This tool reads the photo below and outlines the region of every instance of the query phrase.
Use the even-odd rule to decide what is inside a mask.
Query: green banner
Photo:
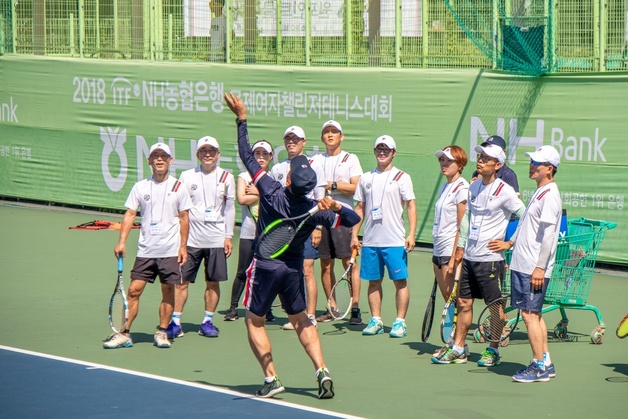
[[[499,134],[507,140],[509,165],[518,173],[523,202],[528,200],[535,186],[528,176],[528,160],[524,154],[545,143],[556,146],[563,158],[556,178],[570,219],[584,217],[617,222],[619,227],[607,235],[598,259],[626,265],[628,257],[620,248],[621,237],[628,233],[623,210],[628,169],[622,156],[628,74],[552,76],[534,79],[468,70],[336,69],[250,66],[198,63],[160,63],[140,61],[95,61],[7,55],[0,57],[0,169],[4,175],[0,181],[0,195],[96,207],[121,209],[133,184],[150,173],[145,159],[150,145],[160,140],[169,144],[175,155],[173,175],[196,165],[195,140],[209,134],[221,143],[221,166],[236,173],[243,169],[237,157],[234,118],[221,99],[225,90],[239,94],[247,105],[251,140],[265,138],[275,146],[276,161],[286,158],[281,135],[289,124],[304,127],[308,139],[306,150],[309,155],[325,150],[320,140],[321,123],[331,118],[341,122],[345,136],[343,148],[359,155],[364,171],[374,168],[373,140],[384,133],[394,137],[399,147],[395,165],[411,175],[415,187],[419,225],[417,240],[430,243],[436,190],[444,181],[433,152],[453,142],[470,151],[490,134]],[[475,166],[475,151],[463,175],[468,178]]]

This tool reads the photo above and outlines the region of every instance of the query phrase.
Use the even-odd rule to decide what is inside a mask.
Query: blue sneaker
[[[168,339],[172,339],[182,337],[184,336],[184,332],[182,331],[182,327],[171,321],[166,330],[167,335]]]
[[[548,369],[542,370],[536,362],[532,362],[527,368],[519,372],[512,376],[512,379],[517,382],[525,383],[538,382],[546,382],[550,380]]]
[[[404,321],[395,321],[392,326],[390,333],[389,332],[390,337],[397,338],[402,338],[407,336],[407,329],[406,325]]]
[[[553,363],[546,365],[546,371],[547,371],[550,378],[554,378],[556,377],[556,373],[555,368]]]
[[[383,324],[381,320],[379,320],[374,317],[372,317],[369,322],[367,326],[362,332],[363,335],[371,335],[382,334],[384,330]]]
[[[199,335],[207,337],[218,337],[219,333],[218,329],[214,326],[211,320],[208,321],[203,323],[202,323],[198,332]]]

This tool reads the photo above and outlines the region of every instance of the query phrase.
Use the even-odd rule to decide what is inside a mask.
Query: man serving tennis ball
[[[247,280],[244,304],[246,311],[246,322],[249,344],[265,375],[264,386],[255,394],[259,397],[270,397],[286,391],[277,376],[272,356],[270,341],[265,329],[265,315],[278,295],[291,323],[295,326],[295,330],[301,343],[314,365],[318,386],[318,398],[334,398],[333,383],[325,364],[317,330],[306,315],[306,306],[303,271],[303,255],[304,243],[318,224],[330,228],[340,226],[352,227],[361,220],[354,211],[341,205],[328,196],[317,202],[304,196],[316,185],[316,175],[305,156],[297,156],[291,160],[285,187],[267,175],[255,158],[249,143],[246,116],[246,107],[240,98],[228,92],[224,96],[228,106],[236,116],[239,155],[260,193],[259,216],[256,227],[258,240],[267,226],[276,220],[301,216],[317,205],[320,211],[309,218],[290,243],[286,251],[275,259],[262,258],[256,248],[253,260],[247,271]]]

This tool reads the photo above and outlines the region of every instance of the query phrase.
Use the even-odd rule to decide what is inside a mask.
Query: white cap
[[[382,135],[375,140],[374,147],[375,149],[379,144],[383,144],[386,145],[389,149],[396,150],[396,144],[394,140],[391,136],[387,135]]]
[[[326,122],[322,125],[321,131],[325,129],[327,127],[332,126],[342,133],[342,129],[341,124],[334,120],[330,120]]]
[[[289,134],[293,134],[302,139],[305,139],[305,135],[304,131],[301,127],[297,126],[289,126],[285,131],[283,136],[284,138]]]
[[[478,153],[483,153],[488,156],[492,157],[496,159],[503,165],[505,161],[505,154],[503,150],[499,145],[490,144],[484,147],[480,146],[476,146],[474,150]]]
[[[256,142],[252,145],[252,151],[254,151],[258,148],[262,148],[269,153],[272,153],[273,151],[272,147],[267,141],[261,140]]]
[[[152,145],[149,150],[149,157],[155,150],[159,150],[158,149],[163,151],[171,157],[172,157],[172,154],[168,145],[164,143],[157,143],[153,145]]]
[[[210,136],[204,136],[198,140],[197,149],[197,151],[202,147],[207,145],[208,146],[214,147],[215,149],[219,150],[219,146],[218,141],[214,138]]]
[[[443,150],[438,150],[435,154],[436,157],[441,158],[439,157],[444,156],[448,159],[451,160],[455,160],[455,159],[451,153],[451,149],[452,148],[448,147]]]
[[[545,145],[540,147],[534,152],[526,152],[525,155],[534,161],[544,163],[546,162],[557,168],[560,163],[560,155],[557,150],[553,146]]]

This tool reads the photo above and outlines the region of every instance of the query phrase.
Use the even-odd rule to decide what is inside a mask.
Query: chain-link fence
[[[528,34],[508,37],[513,23],[524,22],[521,27],[527,30],[527,22],[543,20],[543,30],[538,32],[541,58],[545,71],[556,72],[616,71],[626,69],[628,30],[628,0],[280,0],[0,0],[0,53],[30,54],[101,59],[132,59],[178,61],[206,61],[274,65],[433,68],[493,68],[510,70],[507,60],[495,58],[518,52],[519,44]],[[492,49],[492,55],[478,45],[477,38],[482,38]],[[507,44],[508,39],[516,41],[515,45]]]

